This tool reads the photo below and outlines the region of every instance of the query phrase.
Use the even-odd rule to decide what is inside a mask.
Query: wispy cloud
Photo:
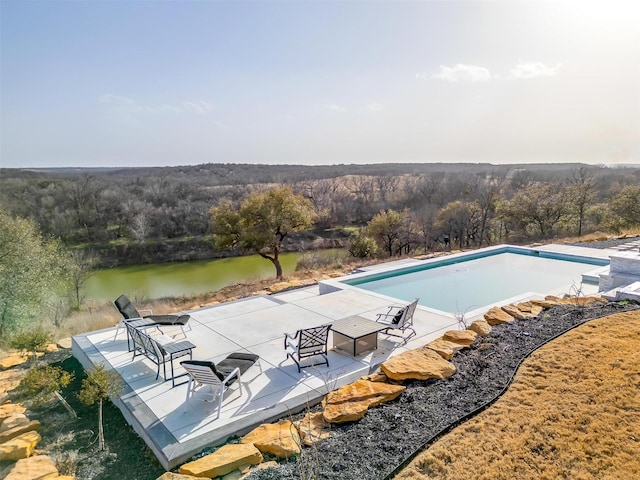
[[[336,104],[326,104],[325,103],[324,108],[330,111],[337,112],[345,112],[346,110],[347,109],[343,107]]]
[[[510,79],[528,79],[546,76],[556,76],[562,65],[557,63],[554,67],[548,67],[541,62],[519,62],[514,68],[510,70],[508,77]]]
[[[130,97],[112,94],[104,94],[98,98],[98,102],[121,111],[136,113],[142,113],[157,114],[165,112],[180,113],[206,114],[212,111],[212,107],[206,102],[201,100],[197,101],[185,101],[178,105],[165,104],[159,105],[146,105],[141,103]]]
[[[212,108],[207,102],[201,101],[194,102],[184,102],[183,105],[186,110],[198,114],[205,114],[211,112]]]
[[[545,77],[556,76],[562,65],[558,64],[552,67],[547,66],[541,62],[520,62],[511,68],[506,76],[492,73],[489,69],[480,66],[474,65],[457,64],[452,67],[441,65],[437,73],[433,74],[421,73],[417,74],[416,78],[420,80],[436,79],[454,82],[476,82],[505,79],[511,80],[522,79],[530,79],[540,77]]]
[[[384,109],[383,105],[379,103],[371,103],[367,105],[366,104],[365,111],[370,112],[382,112]]]
[[[434,78],[453,82],[464,81],[476,82],[492,80],[492,74],[487,68],[475,65],[456,64],[456,65],[452,67],[441,65],[437,73],[430,76],[425,74],[418,74],[416,78],[421,79]]]
[[[123,107],[130,107],[135,105],[135,101],[128,97],[118,95],[110,94],[105,94],[100,97],[97,102],[111,105]]]

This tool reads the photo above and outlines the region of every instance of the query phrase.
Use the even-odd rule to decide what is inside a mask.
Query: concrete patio
[[[124,380],[125,390],[116,403],[127,420],[150,447],[167,470],[184,462],[205,447],[223,443],[231,436],[244,434],[261,423],[275,420],[303,410],[309,405],[316,403],[329,391],[349,383],[375,370],[385,359],[408,349],[420,347],[458,326],[454,316],[444,314],[419,306],[413,319],[417,335],[404,347],[398,338],[379,334],[378,349],[355,357],[332,349],[329,353],[330,366],[311,367],[298,372],[294,363],[286,358],[283,346],[284,333],[329,322],[356,314],[372,320],[389,305],[401,303],[389,297],[354,289],[320,295],[318,285],[267,296],[259,296],[187,312],[192,316],[186,338],[197,346],[193,352],[194,359],[218,362],[232,352],[250,352],[260,356],[262,374],[256,365],[243,376],[243,395],[239,395],[236,383],[226,395],[220,418],[215,420],[215,404],[198,401],[197,397],[185,405],[186,383],[172,388],[170,381],[155,380],[156,366],[140,355],[133,361],[127,346],[126,335],[122,329],[114,342],[115,327],[73,337],[73,353],[86,369],[101,363],[118,372]],[[503,304],[562,292],[542,292],[504,300]],[[573,247],[582,255],[592,254],[605,259],[611,252]],[[163,327],[164,333],[182,341],[183,334],[178,327]],[[583,293],[597,293],[597,286],[587,284]],[[480,311],[465,319],[470,322],[482,316]],[[175,364],[178,375],[184,372],[177,360]],[[177,380],[186,382],[186,376]]]
[[[259,354],[263,373],[255,365],[243,377],[243,396],[239,395],[236,384],[227,392],[220,419],[215,419],[215,406],[210,403],[191,400],[185,409],[186,384],[171,387],[171,382],[155,381],[156,366],[140,355],[132,362],[132,354],[127,351],[126,335],[122,329],[114,342],[115,327],[73,337],[73,352],[86,369],[102,362],[122,375],[126,388],[117,404],[127,420],[152,449],[165,468],[169,469],[183,462],[206,446],[222,443],[230,436],[245,433],[258,424],[287,416],[319,401],[328,391],[349,383],[371,372],[390,355],[427,343],[455,325],[453,317],[438,317],[418,310],[414,317],[417,336],[405,346],[398,346],[399,339],[380,335],[378,349],[356,357],[332,349],[329,353],[330,366],[305,368],[299,374],[296,365],[285,357],[283,346],[284,333],[322,324],[353,315],[360,315],[372,319],[390,303],[390,299],[366,293],[342,292],[320,296],[316,286],[275,295],[255,297],[190,312],[192,330],[187,332],[187,339],[197,346],[193,352],[194,359],[220,361],[231,352],[242,351]],[[178,327],[163,328],[166,334],[175,335],[176,341],[184,338]],[[185,372],[176,360],[176,375]]]

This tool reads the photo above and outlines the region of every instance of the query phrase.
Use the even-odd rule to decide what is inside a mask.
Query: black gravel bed
[[[636,302],[619,302],[582,307],[560,306],[543,311],[537,318],[495,326],[487,337],[477,339],[472,346],[457,353],[452,360],[458,372],[447,379],[405,382],[407,390],[394,401],[370,409],[361,421],[333,425],[331,437],[318,443],[317,447],[305,448],[301,456],[272,468],[255,471],[248,478],[252,480],[295,479],[321,479],[362,480],[385,479],[414,456],[439,434],[496,400],[507,388],[521,362],[535,350],[572,327],[611,314],[640,308]],[[320,411],[317,405],[311,411]]]

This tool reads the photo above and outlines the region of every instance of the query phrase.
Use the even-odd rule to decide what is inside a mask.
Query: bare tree
[[[593,177],[584,166],[574,170],[568,189],[568,198],[577,219],[577,235],[581,236],[583,232],[583,226],[585,217],[587,210],[595,201],[597,197],[597,192],[594,186]]]

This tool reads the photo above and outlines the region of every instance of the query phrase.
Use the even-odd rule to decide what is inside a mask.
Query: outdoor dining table
[[[360,316],[354,315],[332,322],[333,342],[333,347],[340,350],[346,351],[355,357],[365,352],[372,350],[377,349],[377,342],[378,332],[386,329],[388,326],[376,322]]]

